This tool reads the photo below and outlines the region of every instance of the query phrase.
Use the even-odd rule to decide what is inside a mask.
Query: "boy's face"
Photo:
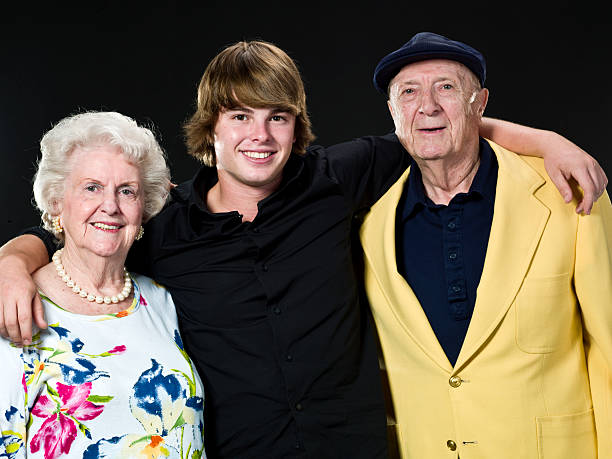
[[[256,108],[244,106],[221,110],[214,128],[214,145],[219,176],[235,183],[257,188],[264,187],[274,190],[280,184],[283,169],[291,153],[293,144],[295,140],[295,116],[289,112],[274,107]]]

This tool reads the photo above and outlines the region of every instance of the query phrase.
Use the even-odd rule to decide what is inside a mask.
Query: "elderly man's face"
[[[478,126],[487,101],[488,93],[486,89],[479,89],[476,78],[467,67],[455,61],[438,59],[422,61],[407,65],[395,76],[390,85],[390,97],[388,105],[396,127],[396,133],[404,146],[415,159],[430,160],[458,157],[478,147]]]

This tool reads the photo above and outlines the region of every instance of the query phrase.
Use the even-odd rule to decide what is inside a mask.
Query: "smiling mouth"
[[[121,228],[121,225],[110,225],[102,223],[92,223],[91,225],[98,229],[100,229],[108,231],[112,231],[117,230]]]
[[[245,151],[241,151],[241,153],[250,158],[255,159],[265,159],[269,157],[274,153],[272,152],[265,152]]]

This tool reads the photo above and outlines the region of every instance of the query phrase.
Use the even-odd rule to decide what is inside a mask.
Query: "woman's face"
[[[61,217],[65,233],[65,245],[67,249],[89,252],[102,257],[125,257],[137,234],[142,220],[144,201],[141,176],[139,168],[128,160],[118,147],[106,144],[83,148],[77,147],[68,160],[72,169],[66,180]]]

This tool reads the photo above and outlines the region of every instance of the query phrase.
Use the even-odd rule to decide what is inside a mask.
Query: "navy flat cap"
[[[382,58],[376,67],[373,79],[374,85],[379,92],[386,96],[390,82],[405,65],[415,62],[432,59],[447,59],[457,61],[468,67],[477,77],[483,87],[486,76],[486,64],[483,55],[473,48],[463,43],[451,40],[438,34],[427,32],[422,32],[415,35],[399,49]]]

